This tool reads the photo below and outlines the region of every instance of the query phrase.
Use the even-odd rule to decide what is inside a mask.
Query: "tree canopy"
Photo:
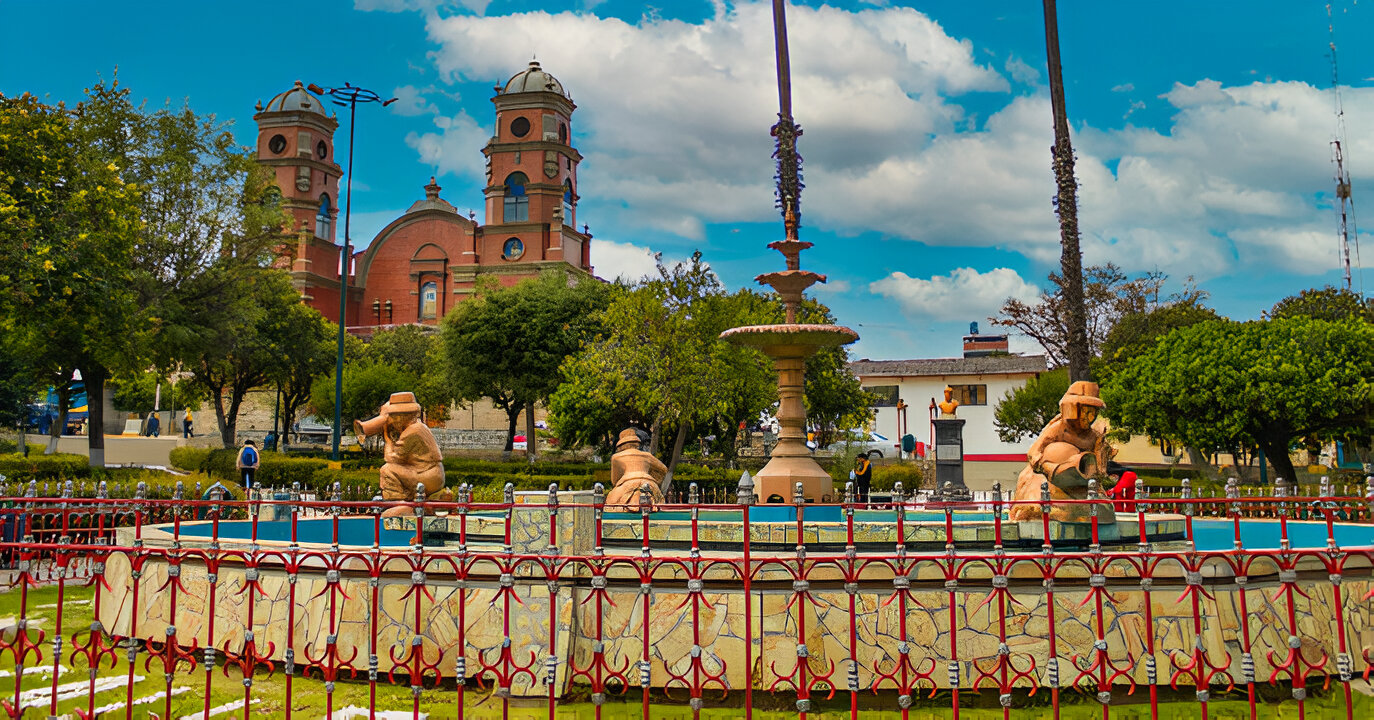
[[[1223,320],[1207,321],[1171,331],[1145,352],[1130,359],[1104,383],[1102,391],[1107,413],[1120,428],[1156,437],[1169,437],[1198,448],[1231,448],[1243,444],[1260,447],[1278,472],[1291,482],[1297,479],[1288,454],[1293,441],[1309,436],[1327,439],[1350,435],[1369,436],[1374,405],[1374,326],[1362,321],[1331,322],[1306,316],[1267,321],[1235,322]]]
[[[1024,438],[1037,436],[1059,412],[1058,404],[1069,386],[1069,375],[1066,368],[1061,367],[1047,372],[1029,380],[1024,386],[1006,392],[997,405],[994,412],[994,427],[1000,440],[1007,443],[1015,443]]]
[[[1301,316],[1330,321],[1361,319],[1367,322],[1374,322],[1374,298],[1364,298],[1359,294],[1347,289],[1328,286],[1320,289],[1310,289],[1301,291],[1298,295],[1286,297],[1275,304],[1269,314],[1271,318],[1278,319]]]

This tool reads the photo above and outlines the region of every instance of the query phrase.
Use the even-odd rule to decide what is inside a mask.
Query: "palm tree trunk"
[[[1052,149],[1052,164],[1057,184],[1056,209],[1060,223],[1062,294],[1067,315],[1069,373],[1071,382],[1089,379],[1090,350],[1087,338],[1087,323],[1082,274],[1082,264],[1076,202],[1077,183],[1074,172],[1074,159],[1065,104],[1057,24],[1056,0],[1043,0],[1049,80],[1054,124],[1055,143]]]

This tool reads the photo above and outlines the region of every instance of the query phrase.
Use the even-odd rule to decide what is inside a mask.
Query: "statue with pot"
[[[1027,464],[1019,473],[1014,500],[1034,503],[1013,506],[1009,517],[1015,521],[1041,520],[1042,514],[1040,503],[1042,483],[1048,482],[1051,500],[1049,519],[1063,522],[1090,522],[1092,504],[1069,504],[1055,501],[1086,499],[1089,479],[1105,480],[1107,464],[1115,452],[1106,442],[1105,431],[1093,426],[1104,403],[1100,398],[1098,384],[1086,381],[1077,381],[1072,383],[1059,402],[1060,412],[1045,427],[1027,452]],[[1115,523],[1115,516],[1110,503],[1096,505],[1099,523]]]
[[[354,430],[361,439],[381,434],[385,443],[383,456],[385,461],[379,472],[382,499],[393,501],[414,501],[418,488],[422,488],[425,499],[444,502],[453,500],[453,495],[445,486],[445,474],[440,449],[429,427],[419,421],[421,408],[412,392],[400,392],[392,394],[377,416],[365,421],[355,421]],[[385,512],[384,516],[408,515],[414,511],[406,507],[393,507]]]
[[[611,479],[612,487],[605,500],[606,506],[628,511],[640,509],[643,499],[642,490],[648,490],[650,502],[655,506],[664,501],[663,484],[668,468],[654,455],[640,449],[640,439],[637,431],[632,428],[621,431],[611,462]]]

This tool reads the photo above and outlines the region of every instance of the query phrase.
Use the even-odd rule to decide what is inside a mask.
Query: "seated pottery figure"
[[[426,500],[451,501],[454,495],[445,487],[445,474],[439,447],[430,429],[418,420],[421,408],[410,391],[391,394],[389,401],[382,406],[378,416],[366,421],[354,421],[355,433],[361,438],[381,434],[385,440],[384,455],[385,464],[380,468],[380,482],[382,499],[392,501],[414,501],[421,486]],[[413,509],[406,507],[393,507],[385,512],[384,516],[412,515]]]
[[[662,485],[667,472],[666,466],[652,454],[641,450],[638,433],[633,429],[625,429],[620,434],[614,454],[611,459],[611,489],[605,500],[606,507],[627,511],[639,509],[643,501],[642,490],[647,489],[649,493],[649,500],[655,507],[664,500]]]
[[[1103,405],[1096,382],[1078,381],[1071,384],[1059,403],[1060,411],[1042,431],[1027,453],[1027,464],[1020,472],[1014,497],[1015,501],[1035,501],[1036,504],[1014,505],[1010,512],[1010,518],[1015,521],[1041,520],[1042,512],[1040,504],[1042,483],[1048,482],[1051,501],[1049,519],[1063,522],[1090,522],[1092,505],[1054,502],[1071,499],[1086,499],[1089,478],[1104,480],[1107,463],[1115,452],[1106,442],[1105,433],[1092,427]],[[1099,524],[1116,522],[1110,503],[1096,505]],[[1100,494],[1105,498],[1105,489]]]

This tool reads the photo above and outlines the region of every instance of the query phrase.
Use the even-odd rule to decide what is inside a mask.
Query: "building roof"
[[[293,87],[273,97],[262,110],[266,112],[285,112],[300,111],[311,112],[327,117],[323,101],[309,92],[303,85],[301,81],[296,80]]]
[[[1042,355],[1019,356],[1015,355],[998,355],[962,358],[940,358],[897,360],[870,360],[866,359],[850,362],[849,369],[857,376],[917,377],[922,376],[1031,374],[1044,372],[1047,368],[1046,358]]]
[[[529,64],[528,68],[512,76],[505,85],[502,94],[529,92],[554,92],[567,98],[567,93],[560,82],[553,76],[544,71],[536,60],[532,60]]]
[[[415,202],[404,214],[409,214],[429,210],[439,210],[456,214],[457,210],[454,206],[439,197],[439,192],[442,188],[435,183],[435,178],[431,177],[429,183],[425,186],[426,198]]]

